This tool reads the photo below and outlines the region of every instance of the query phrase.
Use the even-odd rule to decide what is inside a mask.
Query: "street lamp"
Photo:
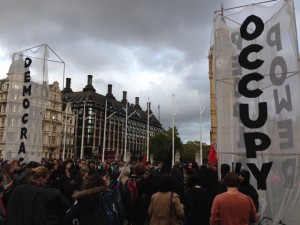
[[[128,114],[128,103],[126,99],[126,111],[125,126],[125,140],[124,155],[124,162],[127,162],[127,128],[128,118],[130,118],[136,111],[136,110],[132,112],[129,116],[127,116]]]
[[[149,161],[149,134],[150,122],[150,118],[153,114],[152,112],[150,116],[149,113],[150,115],[150,104],[149,99],[148,97],[147,110],[147,161]]]
[[[71,120],[77,116],[78,115],[71,116],[71,118],[69,119],[67,119],[67,115],[68,105],[70,103],[67,103],[65,110],[65,114],[64,129],[64,133],[63,148],[63,154],[62,158],[64,162],[65,158],[65,154],[66,140],[66,131],[67,123]]]
[[[105,106],[105,114],[104,123],[104,127],[103,142],[102,157],[102,162],[104,162],[105,149],[106,133],[106,120],[108,119],[116,113],[117,112],[114,112],[107,117],[107,101],[106,99]]]
[[[173,122],[172,137],[172,168],[174,164],[174,160],[175,146],[175,116],[178,112],[179,111],[178,109],[175,113],[174,111],[175,107],[174,106],[174,93],[173,96]]]
[[[205,104],[201,110],[201,106],[200,109],[200,163],[202,166],[203,162],[203,157],[202,142],[202,119],[201,117],[205,109],[206,105]]]

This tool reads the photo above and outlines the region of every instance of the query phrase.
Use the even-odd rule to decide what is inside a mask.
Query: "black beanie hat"
[[[249,171],[244,169],[245,170],[241,170],[240,172],[240,176],[244,178],[244,182],[249,182],[250,178],[250,172]]]

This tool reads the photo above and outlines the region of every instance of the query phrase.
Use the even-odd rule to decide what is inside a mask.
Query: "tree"
[[[149,154],[154,154],[154,160],[157,161],[164,161],[170,148],[172,147],[172,132],[173,130],[174,129],[170,128],[166,131],[164,131],[156,135],[151,137],[149,141],[149,149],[150,147]],[[176,127],[175,126],[174,141],[174,149],[176,153],[177,149],[181,155],[183,152],[182,143],[178,132]]]
[[[195,159],[195,154],[198,153],[200,154],[200,141],[188,141],[187,143],[183,144],[183,150],[184,154],[182,156],[183,161],[194,161]],[[208,155],[209,153],[210,145],[206,145],[208,144],[202,142],[202,150],[203,156],[202,154],[203,159],[203,163],[207,162]]]

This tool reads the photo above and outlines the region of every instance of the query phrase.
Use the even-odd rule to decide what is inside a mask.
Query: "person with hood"
[[[240,181],[239,191],[244,194],[250,197],[253,201],[256,208],[257,213],[259,209],[259,196],[256,189],[250,184],[250,172],[247,170],[244,169],[240,171],[240,175],[241,183]]]
[[[108,182],[104,180],[100,174],[95,173],[95,174],[89,176],[83,186],[83,190],[73,194],[73,198],[76,200],[74,204],[66,213],[64,217],[64,225],[73,225],[75,221],[78,221],[80,225],[87,225],[96,224],[95,217],[94,212],[95,214],[95,208],[98,203],[99,195],[102,192],[107,190]]]

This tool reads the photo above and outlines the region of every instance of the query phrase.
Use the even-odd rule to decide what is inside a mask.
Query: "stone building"
[[[144,111],[139,104],[139,97],[135,97],[135,104],[130,104],[127,100],[127,92],[123,90],[123,99],[119,102],[114,96],[112,90],[112,85],[108,83],[108,87],[106,95],[97,94],[92,82],[93,75],[88,75],[87,83],[83,90],[78,92],[73,92],[71,86],[71,78],[66,78],[66,86],[62,92],[62,98],[65,105],[70,105],[75,115],[75,128],[74,155],[77,157],[90,157],[92,156],[102,158],[103,148],[105,153],[104,158],[123,158],[126,150],[126,153],[130,152],[131,158],[136,160],[141,157],[147,146],[148,132],[150,137],[162,131],[162,127],[160,123],[152,113],[150,102]],[[147,116],[149,115],[149,125]]]
[[[88,74],[88,80],[87,84],[82,91],[77,92],[73,92],[70,85],[71,81],[70,77],[66,79],[66,86],[62,91],[57,81],[49,85],[49,96],[43,116],[42,125],[42,149],[38,153],[40,158],[44,157],[49,158],[73,158],[88,157],[102,158],[103,144],[105,147],[105,158],[115,159],[124,157],[125,143],[126,143],[126,152],[130,154],[132,159],[139,159],[146,150],[148,138],[162,131],[162,126],[152,113],[149,102],[149,109],[143,110],[139,103],[139,97],[135,97],[135,104],[131,104],[127,102],[127,92],[123,91],[123,100],[117,101],[113,95],[112,90],[112,85],[108,84],[108,91],[106,95],[98,94],[92,84],[92,76]],[[17,158],[16,155],[8,154],[5,148],[8,137],[5,137],[7,112],[7,99],[10,81],[10,70],[5,79],[0,80],[0,153],[5,159],[13,158]],[[125,131],[127,121],[127,133]],[[149,114],[149,125],[147,118]],[[106,120],[105,118],[105,108],[106,110]],[[127,141],[124,140],[126,135]],[[105,126],[104,121],[107,121]],[[106,133],[104,136],[104,129]]]

